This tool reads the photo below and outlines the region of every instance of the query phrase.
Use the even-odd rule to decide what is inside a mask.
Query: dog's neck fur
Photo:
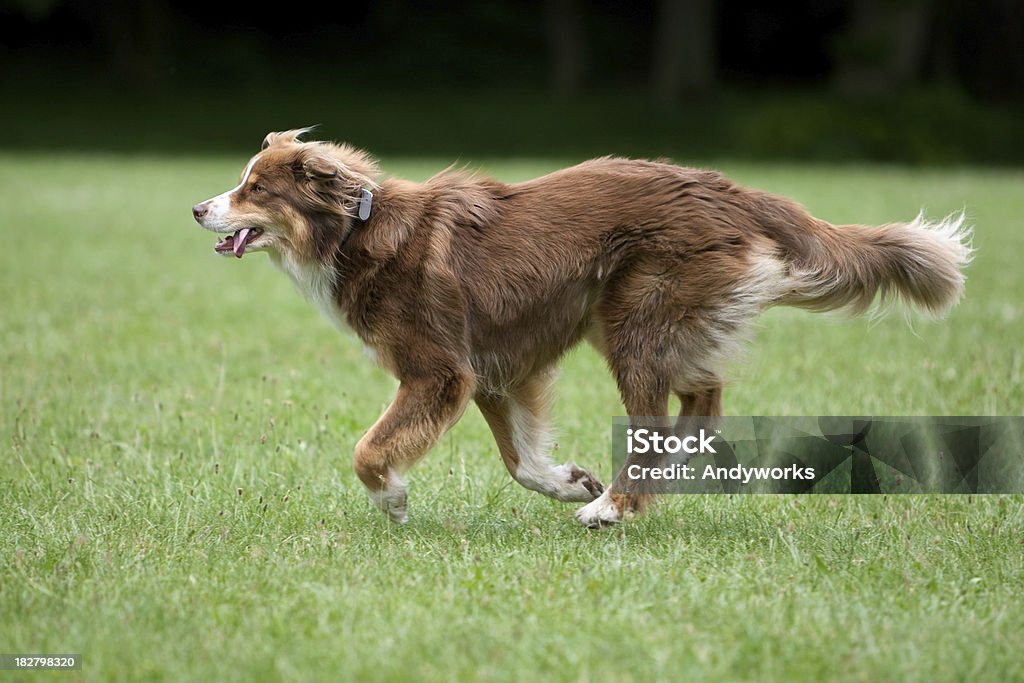
[[[376,191],[371,215],[364,222],[356,217],[346,219],[342,229],[344,237],[331,246],[332,253],[317,253],[305,257],[293,251],[269,251],[271,261],[287,275],[307,300],[315,304],[338,329],[348,329],[346,317],[364,296],[375,275],[389,260],[397,257],[399,249],[411,236],[413,228],[423,216],[423,199],[409,190],[423,185],[397,179],[384,181]],[[361,338],[365,336],[360,325],[352,325]]]
[[[337,304],[336,289],[336,272],[328,264],[301,260],[290,252],[268,251],[272,263],[284,272],[300,291],[307,300],[317,305],[326,318],[341,330],[345,328],[343,313]]]

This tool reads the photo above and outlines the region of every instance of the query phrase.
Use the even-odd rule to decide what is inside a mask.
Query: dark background
[[[321,123],[321,134],[396,155],[573,157],[609,153],[703,158],[716,157],[919,163],[1020,164],[1024,156],[1024,3],[1013,0],[829,0],[765,3],[748,0],[595,0],[377,1],[262,5],[189,1],[0,0],[0,83],[5,97],[0,119],[0,148],[220,153],[252,150],[268,130]]]

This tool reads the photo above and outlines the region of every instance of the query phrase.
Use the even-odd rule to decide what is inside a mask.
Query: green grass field
[[[510,482],[475,407],[411,474],[410,524],[391,526],[368,502],[350,467],[352,446],[388,402],[396,383],[368,362],[355,339],[338,334],[260,254],[238,261],[213,255],[214,237],[193,225],[191,204],[232,187],[245,160],[39,155],[0,155],[2,402],[0,477],[0,652],[76,652],[85,658],[81,673],[0,674],[3,680],[673,680],[1024,680],[1024,500],[1021,496],[848,497],[677,497],[623,526],[594,532],[577,527],[570,507],[530,494]],[[978,250],[962,305],[943,323],[906,322],[899,314],[874,323],[779,309],[764,316],[746,360],[735,367],[725,406],[729,414],[1020,414],[1024,401],[1023,173],[1019,172],[732,164],[722,169],[742,182],[792,196],[832,222],[881,222],[968,209]],[[556,405],[560,456],[610,476],[610,416],[622,413],[611,380],[594,353],[582,348],[565,362]],[[562,164],[524,161],[481,164],[505,180],[527,178]],[[451,160],[386,161],[389,172],[420,179]]]

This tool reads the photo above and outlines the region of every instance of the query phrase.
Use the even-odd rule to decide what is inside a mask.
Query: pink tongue
[[[251,230],[250,228],[244,228],[239,230],[234,234],[233,251],[236,257],[240,258],[243,256],[246,246],[247,237]]]

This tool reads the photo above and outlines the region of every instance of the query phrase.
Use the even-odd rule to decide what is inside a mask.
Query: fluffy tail
[[[844,309],[855,315],[865,312],[877,299],[882,306],[897,300],[915,306],[936,317],[943,315],[957,303],[962,295],[965,279],[962,270],[971,260],[974,251],[970,245],[972,230],[961,211],[936,222],[926,221],[921,214],[910,223],[896,223],[873,227],[854,225],[836,226],[812,217],[801,207],[784,201],[773,204],[764,221],[765,232],[780,245],[789,268],[788,290],[780,303],[821,311]]]

